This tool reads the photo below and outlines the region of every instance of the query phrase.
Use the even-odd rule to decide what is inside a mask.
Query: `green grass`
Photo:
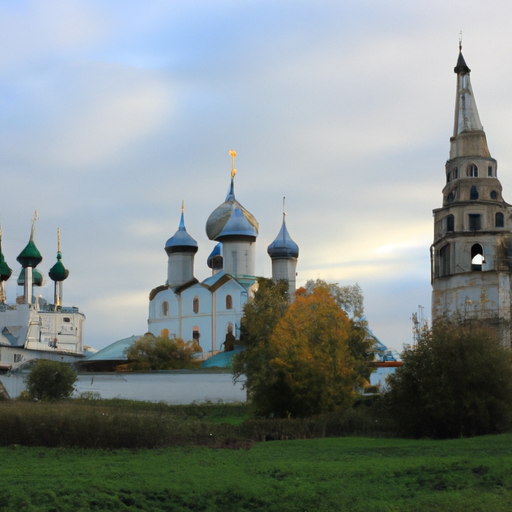
[[[151,450],[86,450],[16,446],[0,448],[0,510],[29,511],[143,510],[148,511],[286,511],[413,512],[448,511],[452,512],[507,511],[512,510],[512,434],[444,441],[356,438],[339,438],[259,443],[247,450],[225,450],[194,446]]]

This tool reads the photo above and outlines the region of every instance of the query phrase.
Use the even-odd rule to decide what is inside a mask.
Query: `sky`
[[[231,149],[237,150],[235,196],[260,222],[256,259],[256,275],[271,277],[271,263],[266,250],[278,233],[282,220],[282,198],[286,196],[287,228],[300,249],[297,285],[316,278],[345,285],[358,283],[364,292],[366,317],[373,332],[387,346],[399,351],[412,340],[412,313],[419,311],[429,320],[431,295],[429,249],[433,235],[432,210],[441,206],[444,171],[453,124],[459,32],[463,33],[463,54],[470,69],[475,97],[492,156],[497,159],[505,200],[512,201],[512,146],[509,139],[512,115],[510,2],[465,0],[418,2],[391,0],[216,0],[187,2],[114,0],[7,0],[0,3],[0,213],[3,253],[14,273],[6,287],[9,302],[21,291],[14,282],[21,268],[15,259],[28,242],[33,211],[38,210],[35,241],[44,259],[38,268],[45,276],[56,261],[57,227],[61,229],[63,262],[71,273],[64,285],[64,305],[78,306],[86,315],[84,344],[100,349],[117,340],[147,331],[148,292],[166,281],[167,263],[164,245],[177,229],[183,199],[187,231],[199,244],[194,273],[201,280],[211,275],[205,261],[215,244],[204,233],[208,215],[224,201],[230,179]],[[48,279],[40,294],[52,302],[54,284]]]

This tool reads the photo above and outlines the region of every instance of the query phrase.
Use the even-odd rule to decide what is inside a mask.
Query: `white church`
[[[240,322],[243,315],[243,307],[257,286],[257,277],[255,273],[255,247],[259,227],[256,218],[242,206],[235,197],[234,179],[236,174],[234,164],[236,153],[231,151],[232,160],[231,181],[225,201],[211,213],[206,223],[206,232],[209,239],[218,242],[206,261],[212,275],[200,283],[194,276],[194,259],[199,245],[186,231],[183,206],[178,230],[164,245],[168,258],[167,281],[150,292],[149,304],[148,331],[157,336],[163,335],[188,341],[194,339],[199,343],[206,357],[224,350],[231,350],[240,336]],[[272,262],[272,278],[277,281],[283,279],[288,282],[290,297],[294,294],[296,286],[296,268],[299,249],[287,232],[284,211],[282,227],[273,243],[267,249]]]

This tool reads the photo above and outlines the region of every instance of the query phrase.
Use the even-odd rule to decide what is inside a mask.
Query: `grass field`
[[[13,446],[0,448],[0,511],[84,511],[88,510],[153,511],[316,511],[392,512],[399,511],[499,512],[512,510],[512,434],[503,435],[445,441],[356,438],[337,438],[257,443],[250,449],[238,450],[216,449],[194,446],[151,450],[79,450],[75,449]]]

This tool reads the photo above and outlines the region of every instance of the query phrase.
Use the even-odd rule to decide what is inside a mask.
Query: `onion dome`
[[[209,268],[214,269],[221,269],[223,265],[222,247],[222,243],[219,242],[210,254],[207,260],[207,264]]]
[[[9,279],[12,273],[12,271],[5,261],[3,253],[1,247],[1,237],[2,233],[1,230],[1,226],[0,229],[0,283]]]
[[[234,166],[234,158],[236,154],[233,150],[229,153],[233,156],[233,161],[231,175],[231,183],[225,201],[212,212],[209,217],[206,224],[206,231],[207,235],[210,240],[217,240],[221,237],[231,235],[257,237],[259,228],[258,222],[250,212],[249,212],[236,200],[234,190],[234,177],[236,173]],[[225,230],[229,221],[230,225],[227,230]]]
[[[51,279],[56,282],[64,281],[69,275],[69,270],[65,268],[61,260],[62,256],[59,250],[57,254],[57,261],[54,266],[50,269],[48,274]]]
[[[299,246],[290,238],[285,222],[285,214],[283,214],[283,221],[282,226],[276,238],[268,247],[267,252],[272,259],[283,259],[298,258],[299,252]]]
[[[182,204],[181,217],[179,227],[176,233],[169,239],[167,241],[165,245],[165,250],[168,255],[177,252],[189,252],[196,253],[198,250],[198,245],[196,241],[188,234],[185,227],[184,218],[184,208]]]
[[[32,220],[31,232],[30,239],[27,245],[19,255],[16,260],[25,268],[30,267],[35,268],[43,259],[41,254],[37,248],[34,242],[35,221],[36,221],[38,217],[36,211]]]
[[[43,286],[44,284],[44,278],[43,276],[37,269],[33,268],[32,273],[32,284],[35,286]],[[20,286],[24,286],[25,282],[25,269],[24,267],[21,271],[17,280],[17,284]]]

